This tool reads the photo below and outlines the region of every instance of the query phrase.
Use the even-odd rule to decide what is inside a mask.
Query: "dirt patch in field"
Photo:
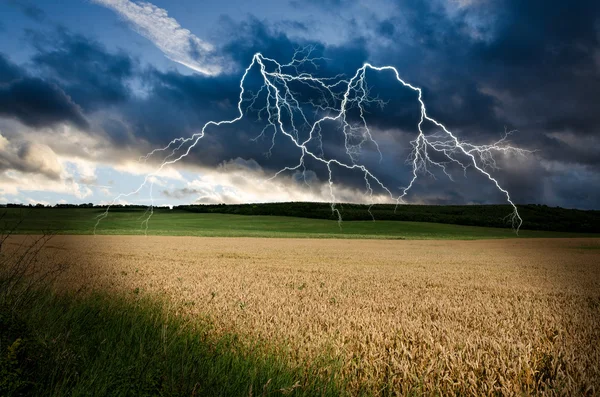
[[[584,247],[598,246],[599,239],[518,239],[483,241],[397,241],[110,236],[56,236],[45,252],[58,260],[67,260],[73,265],[60,283],[71,289],[99,288],[136,294],[161,293],[173,300],[178,312],[193,316],[208,315],[215,323],[215,333],[233,331],[251,340],[262,339],[281,347],[294,363],[315,359],[324,354],[342,359],[342,375],[356,392],[363,390],[398,393],[442,391],[446,394],[515,394],[539,392],[600,393],[600,327],[600,251]]]

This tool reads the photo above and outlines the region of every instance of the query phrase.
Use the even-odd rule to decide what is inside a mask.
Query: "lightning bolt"
[[[510,195],[489,172],[497,167],[494,155],[499,153],[524,155],[531,151],[512,146],[507,139],[513,131],[505,131],[501,139],[489,145],[477,145],[461,140],[444,125],[429,115],[423,97],[422,89],[405,81],[394,66],[376,66],[365,62],[350,79],[340,75],[329,77],[317,77],[304,70],[310,67],[317,69],[324,58],[311,56],[315,48],[309,46],[297,50],[289,63],[282,64],[259,53],[254,54],[251,62],[244,71],[239,84],[240,91],[237,107],[238,114],[234,119],[206,122],[200,131],[186,138],[182,137],[174,139],[164,147],[156,149],[139,159],[145,161],[160,154],[166,154],[155,171],[147,174],[138,188],[128,193],[120,193],[97,218],[94,234],[100,222],[108,216],[110,208],[119,200],[139,193],[145,186],[149,185],[151,194],[156,177],[164,168],[185,158],[202,139],[210,128],[238,122],[250,112],[256,112],[258,120],[266,120],[266,125],[255,139],[271,135],[271,145],[268,154],[275,148],[275,136],[282,135],[300,151],[297,163],[280,169],[269,180],[276,179],[283,171],[301,171],[306,183],[306,158],[313,159],[327,167],[331,209],[341,223],[341,213],[336,207],[333,178],[334,166],[362,173],[365,182],[366,194],[373,200],[374,186],[385,192],[396,205],[401,205],[420,174],[424,173],[433,176],[430,167],[439,168],[452,180],[447,168],[451,164],[461,166],[466,177],[467,168],[471,167],[484,176],[501,192],[506,196],[506,200],[512,207],[512,212],[506,218],[517,234],[522,224],[522,219]],[[365,115],[367,107],[374,105],[384,107],[386,102],[370,96],[370,89],[367,83],[367,71],[380,72],[391,72],[399,85],[416,93],[420,112],[416,138],[410,142],[412,149],[407,162],[412,168],[412,177],[409,183],[395,194],[369,169],[358,161],[358,157],[365,145],[372,144],[378,150],[380,162],[383,158],[378,144],[373,137]],[[322,143],[322,125],[327,122],[338,123],[344,136],[345,151],[349,160],[325,157]],[[246,88],[248,77],[253,70],[259,73],[261,86],[255,93]],[[151,203],[142,224],[146,232],[154,209]],[[433,134],[425,134],[423,126],[427,121],[438,129]],[[292,85],[311,93],[309,100],[294,90]],[[358,121],[352,120],[348,113],[353,109],[358,111]],[[312,120],[308,111],[311,107],[316,118]],[[257,108],[257,103],[265,103],[261,108]],[[300,138],[303,131],[306,135],[305,139]]]

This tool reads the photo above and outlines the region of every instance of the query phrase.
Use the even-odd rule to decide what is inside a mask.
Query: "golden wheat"
[[[249,341],[265,341],[281,350],[295,365],[330,356],[343,364],[338,379],[347,383],[352,393],[367,392],[374,394],[515,395],[529,394],[564,395],[600,393],[600,257],[600,239],[519,239],[484,241],[403,241],[101,236],[57,236],[46,249],[49,255],[66,257],[73,264],[61,284],[75,289],[90,288],[164,294],[175,303],[178,313],[191,316],[209,316],[214,323],[214,333],[235,332]],[[323,374],[332,370],[324,361]]]

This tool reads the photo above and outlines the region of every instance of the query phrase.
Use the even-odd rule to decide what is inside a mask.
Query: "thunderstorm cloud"
[[[3,38],[0,42],[0,132],[3,138],[0,159],[0,197],[3,201],[58,200],[107,202],[118,192],[130,190],[156,163],[137,160],[148,152],[164,146],[174,138],[192,136],[209,120],[224,120],[236,117],[240,77],[256,51],[284,63],[291,59],[296,49],[310,46],[320,60],[318,76],[350,75],[365,62],[396,67],[406,80],[422,88],[429,113],[466,141],[484,145],[498,140],[505,131],[517,130],[509,136],[512,144],[534,151],[526,156],[501,156],[493,173],[518,203],[537,203],[582,208],[600,208],[600,115],[597,111],[600,88],[600,6],[597,1],[503,1],[379,0],[372,4],[340,1],[281,2],[269,1],[202,4],[189,1],[155,4],[125,0],[97,0],[55,5],[13,1],[0,4],[1,14],[13,16],[2,20]],[[315,162],[306,165],[310,188],[293,172],[281,176],[273,186],[257,184],[280,169],[297,163],[298,151],[279,136],[275,142],[278,149],[270,152],[271,136],[256,139],[264,126],[253,113],[234,125],[207,128],[206,136],[179,165],[163,170],[155,190],[157,203],[222,202],[300,200],[328,200],[326,168]],[[390,73],[370,73],[367,77],[371,94],[384,100],[385,108],[371,107],[366,117],[384,153],[383,161],[367,146],[363,159],[387,185],[400,189],[410,181],[410,170],[406,163],[420,114],[415,94],[395,84]],[[467,177],[456,171],[452,182],[443,175],[421,178],[406,201],[422,203],[501,203],[505,199],[484,179],[468,170]],[[359,174],[339,169],[334,181],[343,199],[365,202],[363,177]],[[344,156],[343,137],[332,124],[323,131],[323,150],[327,156]],[[255,75],[249,77],[249,88],[257,90]],[[177,63],[199,73],[186,73]]]

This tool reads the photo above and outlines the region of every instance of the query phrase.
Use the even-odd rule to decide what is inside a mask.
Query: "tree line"
[[[508,205],[409,205],[377,204],[372,206],[357,204],[337,204],[336,208],[340,213],[344,221],[386,220],[441,223],[474,226],[497,227],[511,227],[508,215],[512,213],[512,207]],[[600,233],[600,211],[570,209],[534,204],[517,206],[523,221],[522,229],[537,230],[594,233]],[[223,204],[207,205],[185,205],[174,207],[175,210],[203,213],[217,213],[247,215],[291,216],[308,218],[337,220],[337,214],[333,213],[329,203],[298,202],[286,202],[282,203],[243,204],[227,205]]]
[[[390,220],[397,221],[429,222],[462,225],[506,228],[511,226],[508,217],[512,212],[512,207],[508,205],[411,205],[377,204],[372,206],[359,204],[340,204],[335,205],[344,221]],[[284,202],[278,203],[243,204],[221,204],[183,205],[171,207],[154,207],[155,211],[181,211],[199,213],[217,213],[242,215],[285,216],[320,219],[338,220],[337,214],[333,212],[330,203],[302,202]],[[535,204],[517,206],[523,221],[522,229],[535,230],[592,233],[600,233],[600,211],[571,209]],[[107,205],[95,205],[91,202],[81,204],[57,204],[52,207],[65,209],[82,208],[106,209]],[[117,204],[110,207],[112,211],[134,211],[145,210],[149,207],[143,205],[127,205]],[[4,206],[11,208],[50,208],[42,204],[32,205],[8,203]]]

